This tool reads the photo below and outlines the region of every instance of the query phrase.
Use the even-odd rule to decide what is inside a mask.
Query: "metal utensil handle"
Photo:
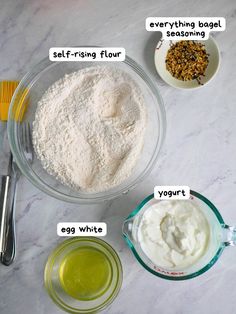
[[[9,266],[13,261],[15,257],[16,248],[16,244],[15,223],[15,210],[16,190],[16,184],[18,179],[16,174],[14,174],[10,179],[10,192],[7,206],[9,210],[9,217],[7,221],[6,233],[5,238],[5,243],[4,252],[3,252],[1,257],[1,261],[4,265]]]
[[[7,176],[2,176],[1,194],[0,197],[0,222],[0,254],[2,255],[5,250],[6,231],[7,227],[7,221],[8,217],[7,216],[8,212],[7,209],[10,190],[10,176],[6,175]]]

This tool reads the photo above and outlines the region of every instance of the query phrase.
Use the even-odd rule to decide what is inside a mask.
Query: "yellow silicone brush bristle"
[[[10,103],[15,90],[17,87],[19,83],[18,81],[3,81],[1,82],[0,83],[0,121],[7,121],[8,119],[8,112]],[[29,102],[28,93],[28,89],[24,88],[21,88],[18,92],[15,98],[14,103],[12,108],[12,112],[11,119],[13,119],[16,121],[22,121],[25,112]]]
[[[4,81],[0,82],[0,120],[3,121],[7,121],[8,117],[8,111],[11,100],[15,90],[17,87],[19,83],[18,81]]]

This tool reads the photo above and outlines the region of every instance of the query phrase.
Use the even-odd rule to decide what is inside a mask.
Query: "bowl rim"
[[[16,102],[17,96],[20,92],[26,88],[30,88],[40,74],[52,67],[55,66],[61,62],[51,62],[48,57],[43,59],[24,75],[15,91],[11,101],[9,109],[7,129],[10,148],[17,164],[24,176],[35,186],[47,194],[60,200],[72,203],[85,204],[97,203],[113,199],[127,193],[145,179],[153,169],[159,155],[166,133],[166,116],[163,101],[158,89],[152,80],[138,63],[126,55],[125,60],[120,62],[129,66],[144,82],[151,91],[158,102],[158,106],[155,106],[157,115],[159,120],[159,135],[154,152],[146,167],[133,181],[121,188],[117,186],[112,189],[96,193],[92,193],[76,196],[67,194],[57,190],[41,180],[32,170],[29,165],[26,165],[21,156],[17,142],[17,127],[18,123],[12,119],[13,106]]]
[[[156,70],[161,79],[168,85],[175,88],[179,90],[187,90],[191,91],[196,89],[201,88],[205,86],[211,82],[214,77],[215,77],[219,70],[221,62],[221,57],[219,48],[217,43],[215,39],[209,34],[209,35],[208,39],[204,40],[206,41],[210,40],[214,44],[216,53],[218,58],[218,60],[216,68],[211,78],[206,81],[203,85],[199,84],[195,86],[191,87],[177,86],[176,84],[172,83],[163,76],[159,70],[159,68],[157,65],[156,61],[157,49],[156,49],[161,42],[163,41],[167,42],[172,40],[165,40],[162,38],[158,41],[155,49],[154,56],[154,62]],[[171,41],[177,42],[182,40],[184,39],[176,39]],[[202,40],[193,40],[196,41],[204,41]]]

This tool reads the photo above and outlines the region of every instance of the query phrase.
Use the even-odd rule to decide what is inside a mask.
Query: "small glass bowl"
[[[96,313],[102,310],[111,304],[119,293],[122,283],[122,267],[120,259],[114,249],[107,243],[103,240],[93,237],[74,237],[76,238],[69,239],[61,243],[50,255],[45,266],[44,279],[45,286],[48,293],[51,298],[60,308],[69,313]],[[59,276],[59,270],[62,262],[66,255],[67,255],[73,251],[84,247],[88,248],[89,247],[97,250],[105,256],[111,268],[111,277],[104,293],[94,299],[84,300],[79,300],[72,297],[66,293],[62,286]]]
[[[43,60],[24,76],[15,92],[9,109],[8,126],[8,136],[11,150],[18,166],[23,174],[38,188],[48,194],[61,200],[71,202],[83,204],[90,203],[95,203],[115,198],[127,192],[143,180],[150,173],[156,162],[164,139],[166,126],[165,112],[162,99],[157,88],[142,68],[132,59],[126,56],[126,60],[123,62],[52,62],[47,58]],[[127,72],[138,84],[144,96],[148,115],[148,120],[143,150],[141,155],[130,177],[119,185],[106,191],[95,193],[86,193],[82,191],[76,191],[69,187],[64,185],[55,178],[46,172],[35,154],[32,162],[27,159],[27,149],[25,147],[21,121],[16,121],[16,112],[24,117],[22,121],[28,123],[31,127],[34,120],[37,104],[46,90],[55,82],[67,74],[77,71],[86,67],[99,66],[103,65],[115,67]],[[22,112],[27,105],[27,109],[24,116]]]

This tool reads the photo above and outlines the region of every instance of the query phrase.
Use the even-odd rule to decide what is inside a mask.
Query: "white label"
[[[89,223],[83,222],[65,222],[61,223],[57,223],[57,235],[60,236],[106,236],[107,232],[107,227],[106,223],[100,222]]]
[[[49,57],[50,61],[105,61],[124,61],[125,59],[125,49],[120,47],[53,47],[49,49]]]
[[[180,200],[189,199],[190,197],[190,188],[187,186],[155,186],[154,191],[154,198],[160,200],[168,200],[166,199]]]
[[[224,17],[148,17],[146,20],[146,31],[158,31],[162,32],[163,38],[165,40],[176,40],[180,39],[187,40],[208,40],[210,31],[224,31],[226,27],[226,22]]]

